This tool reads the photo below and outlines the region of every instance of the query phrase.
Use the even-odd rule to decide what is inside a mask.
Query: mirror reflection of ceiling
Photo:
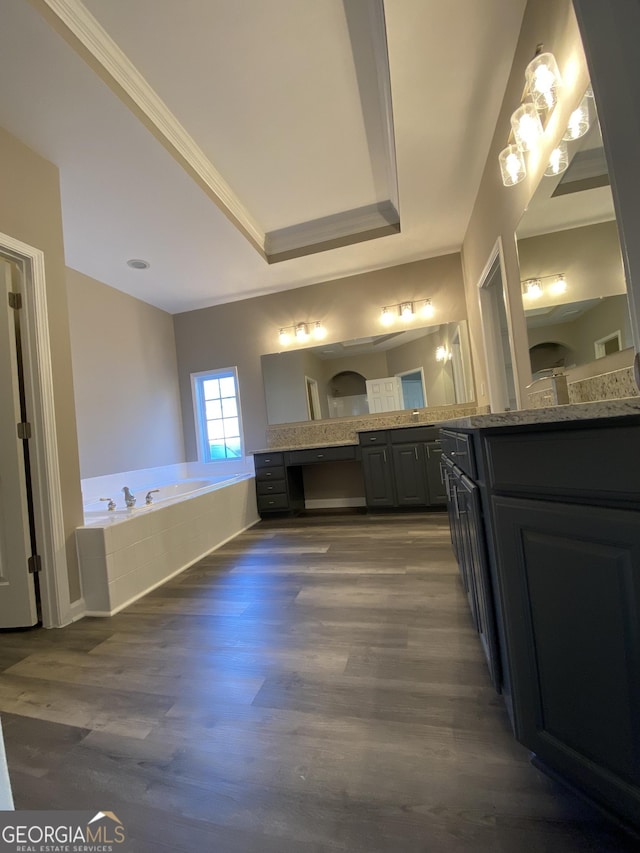
[[[174,314],[451,253],[462,244],[497,121],[527,0],[408,0],[386,3],[379,0],[122,0],[15,0],[3,3],[0,33],[0,77],[12,84],[0,87],[0,126],[57,167],[60,177],[66,263],[73,269]],[[125,266],[132,257],[149,261],[150,269],[139,271]],[[454,57],[455,73],[443,73]]]

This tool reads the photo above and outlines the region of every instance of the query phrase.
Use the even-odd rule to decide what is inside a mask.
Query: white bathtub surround
[[[135,493],[142,493],[143,503],[146,492],[160,486],[164,487],[187,480],[201,479],[206,480],[223,478],[228,479],[237,474],[254,474],[253,456],[242,459],[230,460],[213,463],[201,463],[197,462],[179,463],[160,467],[128,471],[96,477],[82,479],[81,484],[84,506],[96,504],[102,497],[113,498],[119,510],[125,508],[124,497],[122,489],[126,485]],[[102,509],[107,510],[107,503],[102,503]],[[93,511],[96,507],[92,506],[89,511]]]
[[[140,509],[87,516],[88,524],[75,530],[86,615],[101,616],[112,615],[199,560],[258,521],[253,474],[246,472],[231,474],[228,479],[186,496],[174,497]],[[132,490],[138,487],[133,475],[142,472],[127,472]],[[142,476],[138,482],[146,488],[152,484]],[[119,474],[114,482],[120,483],[124,475]]]

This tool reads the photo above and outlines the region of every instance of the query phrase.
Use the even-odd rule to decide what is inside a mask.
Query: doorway
[[[8,574],[17,576],[16,584],[22,583],[22,598],[16,606],[22,609],[20,620],[12,613],[0,623],[0,627],[15,627],[37,623],[25,621],[33,618],[33,609],[38,616],[34,580],[25,577],[39,569],[41,619],[43,627],[57,627],[72,621],[74,612],[69,599],[66,552],[54,403],[44,257],[43,251],[0,233],[0,257],[3,273],[2,301],[3,347],[0,370],[3,376],[3,400],[10,400],[12,405],[3,405],[1,442],[3,446],[1,508],[13,517],[10,545],[5,531],[1,532],[3,552],[2,577],[3,593],[8,590]],[[19,311],[19,335],[23,384],[22,393],[18,387],[16,367],[17,351],[13,354],[16,339],[14,311]],[[23,442],[28,442],[30,483],[33,500],[30,507],[26,495],[26,479]],[[20,433],[31,437],[18,438],[18,424],[22,423],[21,392],[29,426],[20,428]],[[10,307],[8,293],[17,283],[21,297],[12,298],[20,307]],[[14,567],[16,548],[26,554],[27,563]],[[40,560],[27,565],[32,554],[32,533]],[[5,480],[7,470],[13,470],[12,479]]]
[[[417,409],[427,407],[423,367],[415,369],[397,374],[401,380],[403,403],[405,409]]]
[[[519,406],[512,335],[509,317],[508,295],[505,286],[505,279],[502,260],[501,241],[498,240],[479,283],[479,293],[484,343],[487,362],[487,374],[491,411],[496,412],[517,410]]]

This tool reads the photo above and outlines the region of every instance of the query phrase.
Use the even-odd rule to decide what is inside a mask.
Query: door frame
[[[516,409],[521,409],[520,383],[516,358],[509,291],[504,261],[502,239],[500,235],[496,241],[478,281],[477,288],[484,348],[490,404],[492,412],[501,412],[506,410],[505,403],[508,399],[508,391],[506,387],[506,376],[499,363],[502,353],[498,351],[497,341],[501,339],[500,329],[496,328],[492,311],[492,298],[488,290],[489,276],[497,258],[499,266],[511,357],[516,405]]]
[[[42,570],[39,576],[43,627],[59,627],[72,621],[72,611],[68,588],[68,574],[57,439],[46,290],[44,252],[0,232],[0,255],[20,266],[23,277],[23,346],[26,400],[33,427],[30,445],[32,489],[37,543],[42,562]]]

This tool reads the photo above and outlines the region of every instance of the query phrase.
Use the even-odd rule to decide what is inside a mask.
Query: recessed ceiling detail
[[[376,203],[338,212],[307,222],[297,223],[266,233],[192,136],[119,46],[80,0],[32,0],[33,4],[113,91],[137,116],[265,259],[270,264],[399,233],[400,225],[390,82],[383,0],[342,0],[355,72]]]

